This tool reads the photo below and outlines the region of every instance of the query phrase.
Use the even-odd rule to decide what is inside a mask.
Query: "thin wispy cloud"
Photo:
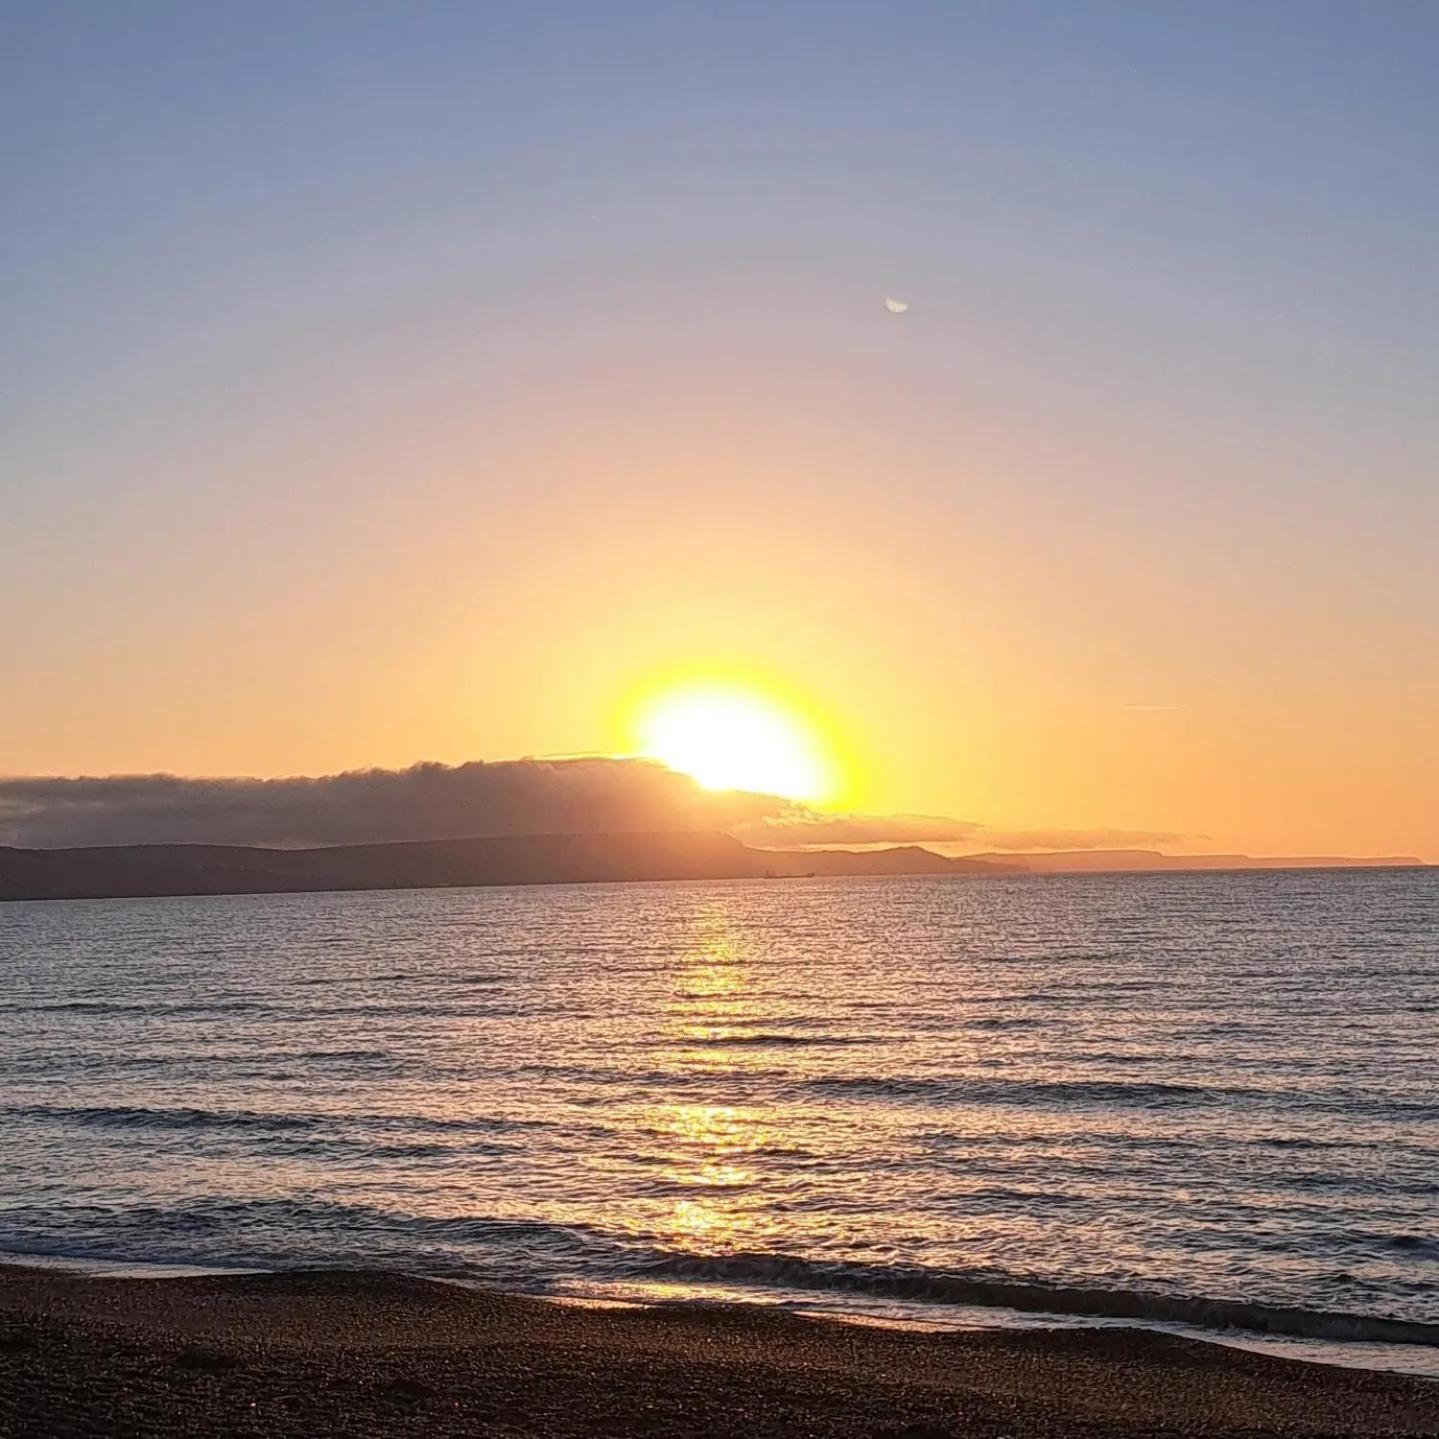
[[[766,815],[735,825],[731,831],[746,843],[767,848],[798,848],[821,845],[855,846],[879,844],[916,844],[968,842],[982,833],[982,827],[972,822],[936,816],[904,815],[829,814],[805,808],[792,808],[775,816]]]
[[[1110,828],[1071,829],[1067,828],[1014,830],[999,828],[982,828],[979,836],[988,848],[998,851],[1028,851],[1122,849],[1165,847],[1201,841],[1206,837],[1170,831]]]

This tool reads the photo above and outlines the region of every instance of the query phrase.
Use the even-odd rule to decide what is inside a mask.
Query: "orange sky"
[[[379,454],[345,481],[366,503],[339,512],[291,461],[292,489],[278,484],[262,504],[238,497],[222,525],[193,538],[178,494],[167,546],[137,575],[95,535],[89,595],[57,594],[49,618],[74,648],[57,651],[43,625],[20,638],[29,684],[4,726],[3,768],[11,773],[322,773],[355,766],[632,749],[634,701],[677,677],[742,676],[816,714],[841,753],[838,808],[954,815],[1008,828],[1149,829],[1195,836],[1180,848],[1281,852],[1412,853],[1437,858],[1432,676],[1424,677],[1425,617],[1396,614],[1388,625],[1322,603],[1331,553],[1272,572],[1266,536],[1224,537],[1218,520],[1191,513],[1166,525],[1167,550],[1142,547],[1133,514],[1050,497],[1044,526],[1029,520],[1031,477],[1001,474],[999,457],[945,463],[945,439],[872,432],[815,441],[777,417],[736,444],[728,415],[676,416],[633,433],[579,432],[565,446],[525,442],[471,463],[503,466],[516,491],[501,511],[442,451],[461,437],[435,437],[435,455]],[[927,501],[888,488],[895,467],[947,473],[964,499],[941,525]],[[814,505],[814,474],[823,474],[827,507]],[[423,483],[392,485],[400,472],[424,474]],[[572,487],[580,455],[589,482]]]
[[[1303,56],[1257,13],[1031,28],[1017,15],[830,13],[818,29],[793,15],[655,15],[642,6],[574,10],[571,27],[489,35],[486,14],[359,16],[291,36],[283,56],[260,25],[200,46],[177,20],[38,19],[5,102],[25,169],[4,277],[15,296],[0,477],[0,774],[280,774],[634,748],[634,701],[672,675],[744,675],[812,712],[840,751],[842,809],[948,815],[1004,828],[1151,831],[1192,837],[1172,849],[1439,856],[1439,496],[1431,316],[1415,298],[1435,293],[1432,76],[1396,13],[1358,45],[1334,16],[1311,25]]]

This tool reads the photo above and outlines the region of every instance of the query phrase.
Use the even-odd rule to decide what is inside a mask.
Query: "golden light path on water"
[[[810,1104],[778,1098],[761,1106],[699,1101],[659,1102],[641,1112],[636,1127],[671,1198],[647,1197],[633,1206],[638,1231],[678,1252],[704,1258],[792,1251],[802,1245],[784,1216],[791,1207],[806,1207],[814,1192],[805,1179],[787,1175],[773,1161],[783,1155],[811,1167],[825,1165],[826,1126],[843,1120]],[[656,1055],[657,1067],[670,1076],[726,1091],[743,1087],[746,1074],[760,1081],[772,1070],[774,1048],[809,1022],[823,1029],[829,1024],[835,996],[800,997],[789,984],[776,989],[763,964],[753,929],[740,922],[721,898],[698,906],[690,923],[690,942],[673,969],[664,1003]],[[807,1065],[804,1045],[787,1045],[789,1075],[796,1086],[825,1072],[823,1059]],[[645,1287],[651,1298],[693,1294],[684,1284],[658,1281]],[[836,1241],[843,1239],[844,1216],[832,1208],[823,1225]],[[883,1147],[885,1116],[870,1114],[870,1140]],[[946,1237],[953,1243],[957,1227],[949,1216]],[[925,1224],[919,1221],[913,1238],[922,1241]],[[903,1130],[904,1115],[892,1116]],[[812,1233],[813,1217],[803,1226]]]
[[[681,1191],[667,1207],[659,1203],[645,1221],[677,1249],[713,1254],[763,1248],[780,1227],[768,1198],[753,1191],[758,1177],[751,1158],[757,1151],[783,1148],[783,1111],[704,1102],[657,1103],[644,1126],[653,1135],[670,1183]],[[717,1048],[715,1043],[752,1033],[767,1018],[762,996],[749,981],[745,930],[733,925],[722,903],[700,907],[693,921],[693,943],[675,970],[662,1022],[662,1066],[697,1076],[722,1073],[745,1063],[742,1048]]]

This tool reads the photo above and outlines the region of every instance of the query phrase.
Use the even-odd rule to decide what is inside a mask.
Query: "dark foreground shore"
[[[1439,1385],[1416,1379],[1313,1365],[1135,1331],[921,1333],[807,1319],[757,1308],[588,1309],[491,1294],[391,1275],[329,1272],[167,1279],[113,1279],[0,1266],[0,1435],[404,1435],[887,1436],[891,1439],[1063,1435],[1439,1435]]]

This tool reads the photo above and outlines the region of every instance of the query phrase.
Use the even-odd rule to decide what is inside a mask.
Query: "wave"
[[[156,1108],[124,1106],[73,1106],[26,1105],[8,1107],[0,1111],[0,1116],[61,1121],[88,1127],[113,1128],[216,1129],[261,1128],[272,1130],[312,1129],[327,1121],[328,1117],[314,1114],[263,1113],[244,1110],[218,1111],[195,1107]]]
[[[55,1121],[91,1128],[193,1130],[315,1131],[325,1128],[362,1133],[366,1131],[480,1134],[513,1133],[550,1127],[547,1121],[480,1116],[451,1117],[414,1114],[295,1112],[265,1112],[250,1110],[218,1110],[196,1107],[78,1106],[33,1104],[0,1107],[0,1119],[13,1118]]]
[[[881,1042],[872,1036],[849,1036],[833,1034],[801,1034],[782,1032],[762,1032],[742,1031],[698,1036],[688,1036],[674,1042],[701,1048],[755,1047],[762,1048],[843,1047],[863,1046]]]
[[[375,1017],[386,1019],[413,1018],[436,1018],[454,1021],[472,1019],[490,1019],[520,1017],[530,1012],[527,1006],[518,1003],[458,1004],[444,1001],[403,1003],[381,1000],[321,1007],[304,1006],[288,1011],[286,1017],[291,1022]]]
[[[330,1049],[319,1048],[291,1052],[287,1051],[278,1051],[264,1057],[282,1059],[293,1058],[308,1061],[339,1061],[360,1062],[393,1061],[395,1057],[391,1051],[383,1049]]]
[[[1439,1323],[1153,1291],[1057,1285],[1003,1276],[973,1275],[840,1261],[828,1262],[767,1253],[739,1253],[720,1256],[658,1255],[644,1270],[655,1279],[708,1281],[818,1291],[837,1291],[915,1303],[999,1308],[1034,1314],[1128,1320],[1140,1323],[1181,1324],[1211,1330],[1234,1330],[1296,1338],[1394,1344],[1439,1345]]]
[[[254,1015],[274,1015],[286,1023],[365,1017],[395,1018],[426,1017],[453,1019],[511,1017],[528,1013],[524,1005],[515,1003],[461,1004],[439,1000],[428,1002],[401,1002],[389,999],[361,1000],[348,1004],[320,1005],[275,1003],[243,999],[217,998],[213,1000],[180,1002],[80,1000],[11,1005],[12,1012],[100,1017],[140,1016],[152,1019]],[[461,988],[479,988],[492,982],[481,978],[454,981]]]
[[[69,1013],[94,1016],[112,1015],[141,1015],[149,1017],[175,1017],[242,1013],[259,1014],[290,1013],[285,1007],[259,1001],[223,997],[208,1001],[171,1002],[143,1001],[76,1000],[33,1004],[14,1004],[12,1011],[28,1013]]]
[[[147,1204],[119,1207],[97,1204],[0,1206],[0,1254],[142,1264],[283,1269],[320,1266],[376,1268],[436,1277],[477,1279],[513,1289],[541,1289],[556,1271],[582,1272],[611,1263],[618,1245],[611,1236],[586,1226],[480,1216],[399,1214],[377,1207],[318,1199],[210,1197],[169,1205]]]
[[[348,1117],[317,1114],[266,1114],[249,1111],[211,1111],[197,1108],[151,1109],[116,1107],[57,1109],[33,1106],[28,1117],[55,1118],[85,1127],[126,1130],[141,1129],[228,1132],[240,1131],[248,1137],[258,1131],[267,1152],[275,1156],[349,1160],[365,1166],[392,1161],[448,1161],[458,1156],[500,1158],[517,1153],[516,1145],[478,1136],[514,1128],[503,1123],[398,1121],[390,1124],[381,1116],[375,1127],[444,1135],[447,1130],[467,1136],[459,1144],[401,1135],[391,1142],[353,1131]]]
[[[301,987],[354,983],[370,985],[382,983],[406,983],[432,977],[421,971],[399,971],[307,976],[292,978],[288,983]]]
[[[1042,1105],[1113,1103],[1158,1106],[1209,1104],[1224,1099],[1262,1097],[1264,1092],[1165,1082],[1091,1080],[1024,1081],[977,1077],[972,1078],[919,1076],[901,1077],[841,1075],[817,1077],[803,1082],[811,1090],[889,1099],[932,1100],[943,1102]]]
[[[206,1263],[283,1269],[317,1264],[382,1268],[438,1277],[461,1277],[532,1291],[682,1283],[736,1286],[785,1299],[785,1292],[895,1301],[919,1309],[938,1305],[1259,1334],[1311,1340],[1439,1346],[1439,1322],[1157,1290],[1051,1282],[1034,1276],[992,1271],[965,1272],[806,1257],[767,1251],[703,1254],[679,1251],[580,1223],[500,1219],[482,1215],[420,1215],[317,1199],[212,1197],[173,1206],[20,1206],[0,1210],[0,1252],[170,1264]],[[1390,1240],[1403,1249],[1419,1237],[1400,1234]]]
[[[340,984],[356,984],[372,987],[379,984],[398,984],[423,983],[431,987],[488,985],[504,983],[510,976],[492,972],[452,973],[441,969],[429,970],[321,975],[296,978],[288,982],[299,987],[310,987]]]
[[[1013,1080],[991,1077],[832,1075],[798,1081],[802,1089],[841,1095],[950,1104],[983,1104],[1047,1107],[1118,1105],[1158,1108],[1249,1105],[1340,1114],[1439,1119],[1439,1103],[1418,1098],[1359,1096],[1345,1093],[1297,1095],[1293,1093],[1253,1087],[1136,1080]]]

